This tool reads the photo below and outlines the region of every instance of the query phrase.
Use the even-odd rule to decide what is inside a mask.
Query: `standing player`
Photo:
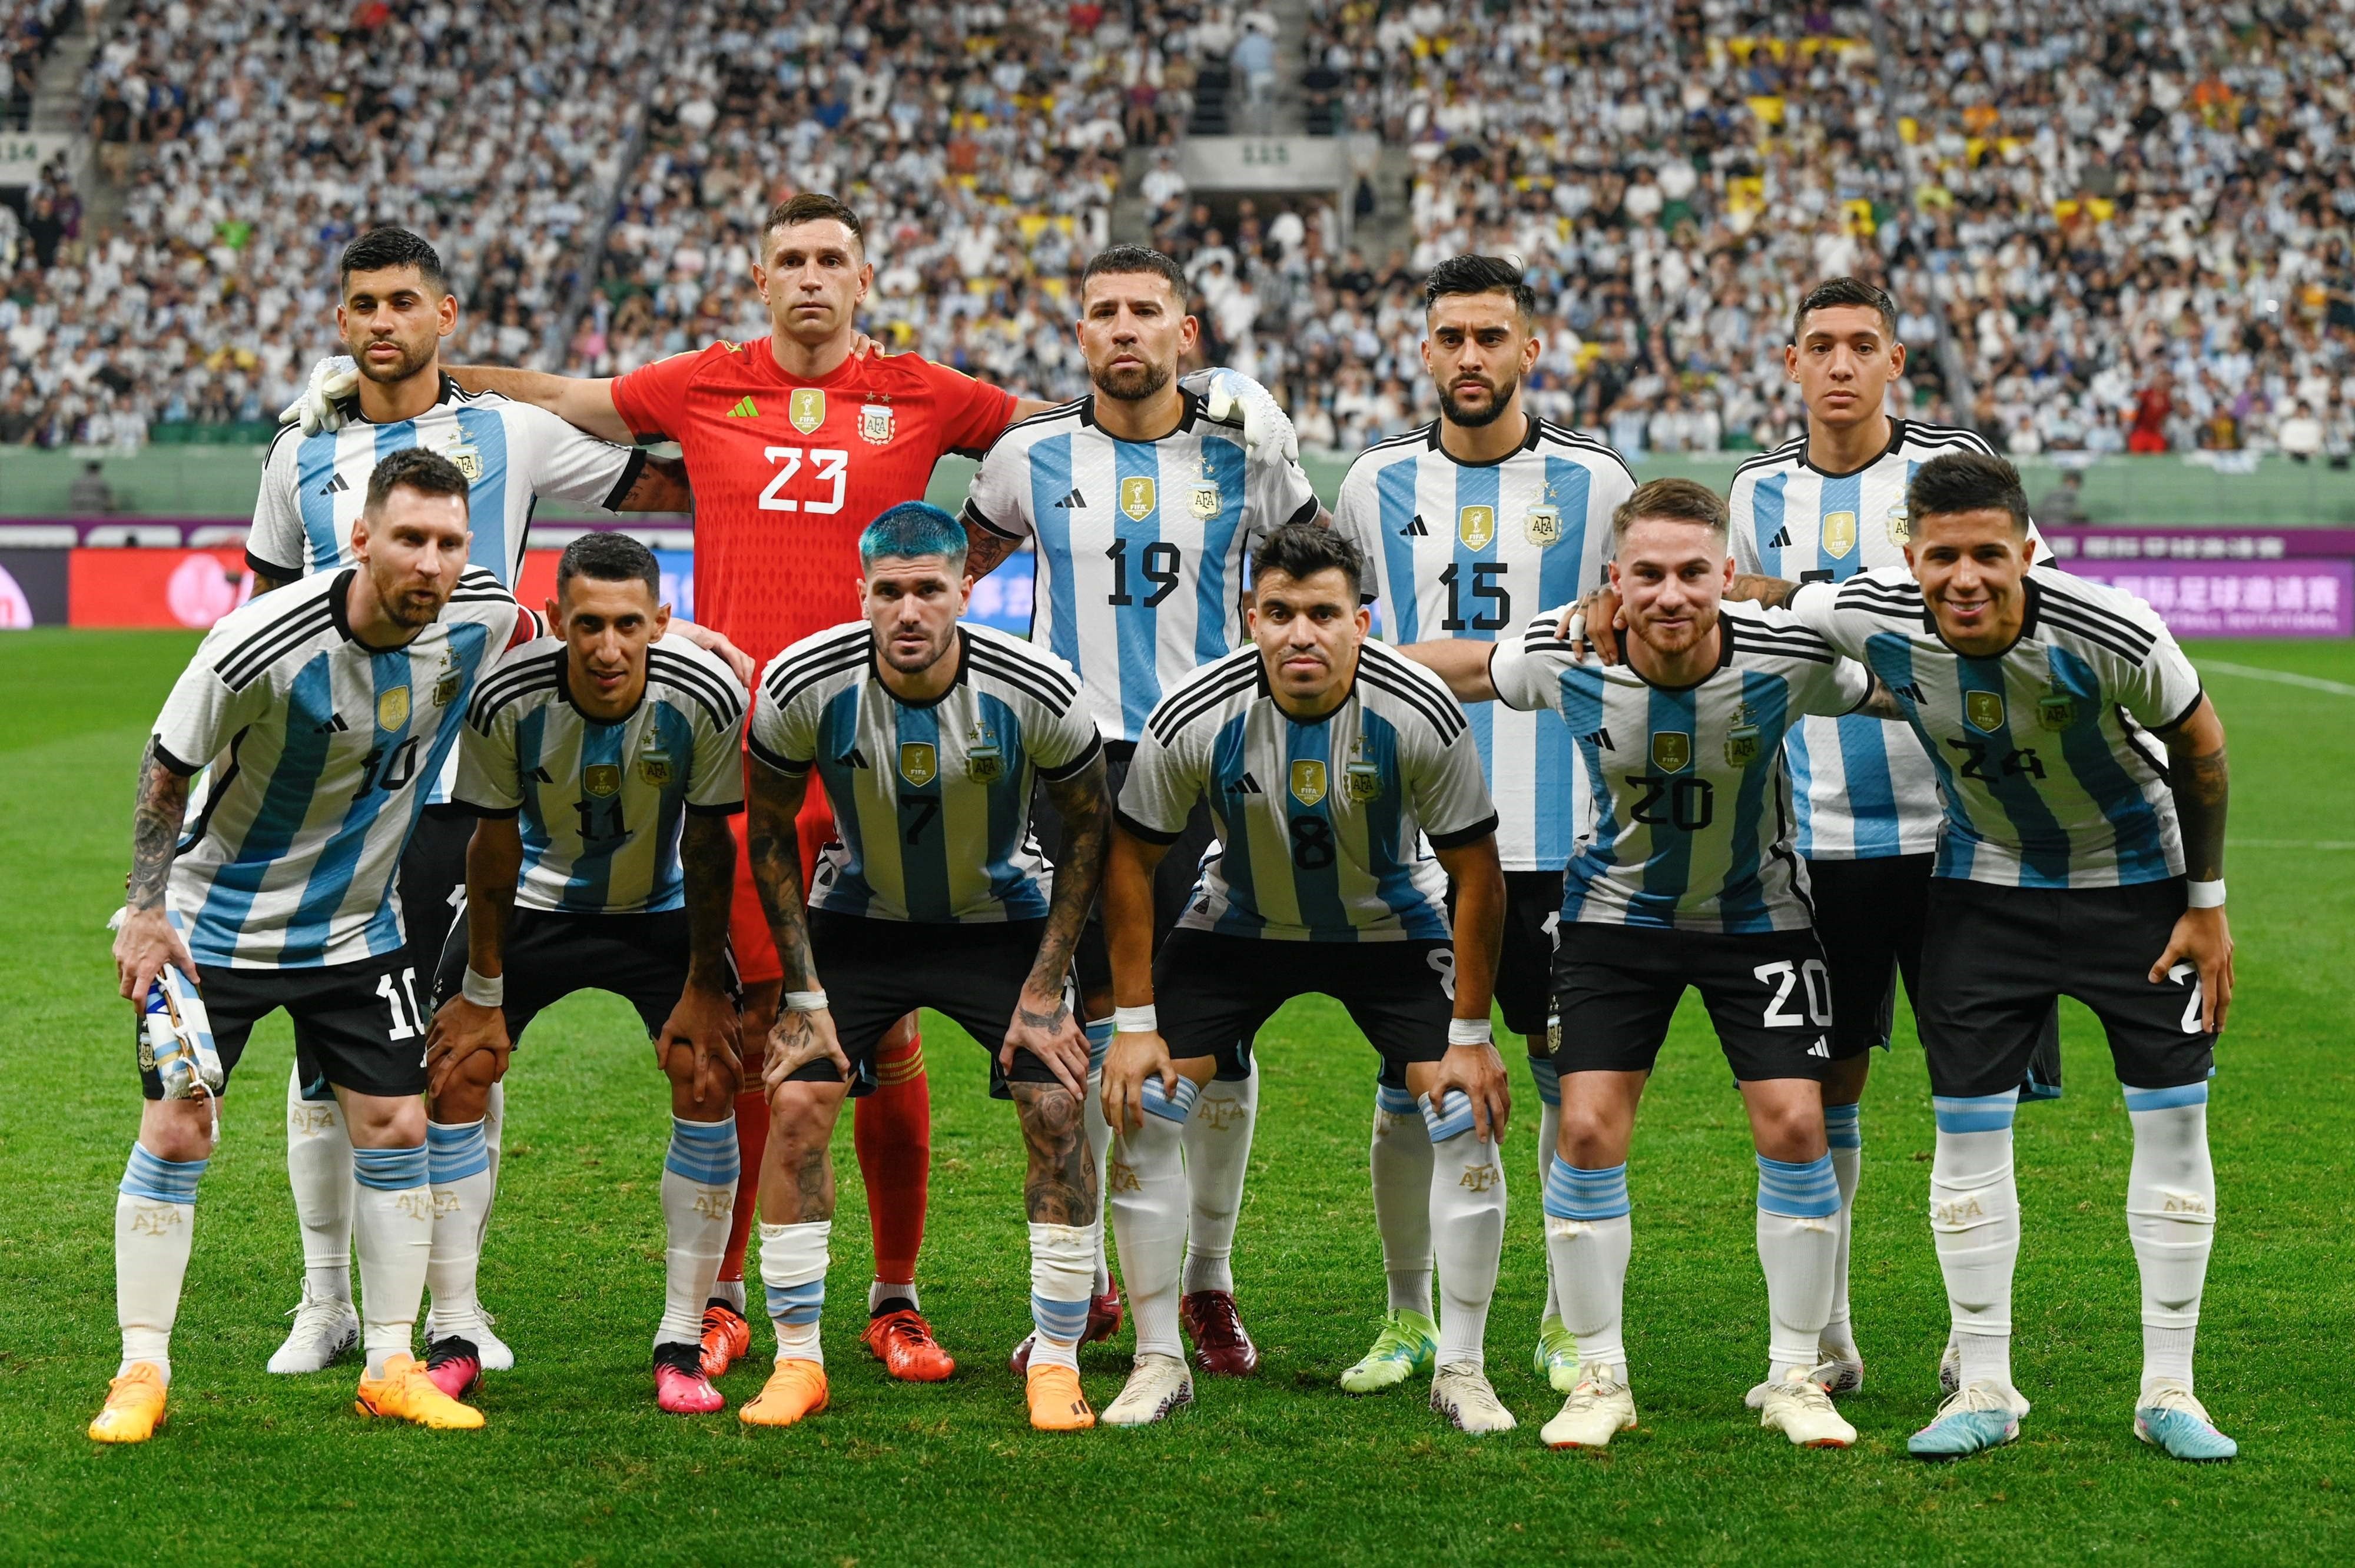
[[[2157,615],[2132,596],[2056,571],[2029,571],[2036,552],[2017,472],[2000,458],[1957,452],[1927,462],[1908,486],[1908,572],[1872,572],[1834,587],[1764,586],[1843,651],[1866,661],[1893,694],[1934,763],[1946,819],[1928,900],[1919,1018],[1938,1122],[1929,1211],[1959,1346],[1960,1387],[1908,1446],[1923,1458],[1950,1458],[2010,1441],[2029,1406],[2011,1381],[2009,1296],[2021,1231],[2011,1148],[2017,1084],[2059,995],[2082,1000],[2104,1023],[2133,1128],[2126,1223],[2141,1277],[2144,1352],[2135,1431],[2178,1459],[2224,1459],[2238,1452],[2193,1396],[2192,1351],[2215,1215],[2215,1182],[2205,1128],[2212,1050],[2231,1001],[2233,966],[2222,873],[2228,789],[2223,728],[2193,669]]]
[[[1732,575],[1724,504],[1703,484],[1670,478],[1642,485],[1614,514],[1611,577],[1624,609],[1623,664],[1575,658],[1550,612],[1489,651],[1456,640],[1405,650],[1443,673],[1459,697],[1557,710],[1574,732],[1600,819],[1566,869],[1551,1039],[1563,1104],[1544,1190],[1549,1256],[1581,1362],[1563,1408],[1542,1434],[1552,1447],[1599,1447],[1636,1422],[1621,1323],[1632,1236],[1626,1165],[1640,1097],[1685,989],[1699,988],[1745,1102],[1759,1167],[1756,1235],[1770,1316],[1768,1379],[1750,1393],[1764,1425],[1800,1446],[1847,1447],[1857,1436],[1812,1374],[1830,1298],[1838,1191],[1827,1144],[1821,1083],[1831,1068],[1829,983],[1812,925],[1806,877],[1787,845],[1790,785],[1780,742],[1806,715],[1853,712],[1874,694],[1870,675],[1787,614],[1721,603]]]
[[[488,1093],[537,1012],[579,989],[601,988],[631,1001],[655,1043],[656,1065],[670,1078],[673,1128],[659,1188],[667,1236],[665,1307],[653,1348],[657,1404],[670,1413],[712,1413],[724,1404],[700,1369],[701,1322],[727,1234],[737,1171],[732,1102],[737,1085],[737,988],[726,942],[736,849],[726,819],[742,810],[741,737],[747,694],[724,661],[672,634],[653,552],[626,535],[592,533],[569,545],[558,566],[553,635],[518,649],[485,681],[468,711],[453,801],[479,819],[466,864],[467,911],[440,955],[428,1054],[433,1075],[429,1145],[435,1160],[428,1373],[452,1398],[462,1398],[482,1373],[482,1348],[468,1340],[489,1179],[482,1117]]]
[[[845,1095],[872,1092],[877,1048],[896,1020],[922,1004],[943,1010],[982,1042],[1002,1041],[993,1092],[1014,1099],[1026,1146],[1034,1335],[1025,1373],[1030,1424],[1044,1430],[1079,1430],[1095,1422],[1079,1386],[1076,1350],[1087,1322],[1099,1179],[1082,1128],[1088,1049],[1065,997],[1072,951],[1099,881],[1110,810],[1098,735],[1070,666],[1023,639],[957,623],[969,592],[963,531],[948,514],[920,502],[889,508],[860,539],[866,619],[797,642],[763,672],[752,722],[751,850],[763,903],[790,983],[765,1069],[773,1120],[762,1181],[762,1274],[778,1342],[776,1368],[762,1394],[739,1413],[747,1425],[788,1425],[826,1408],[829,1397],[819,1336],[835,1195],[827,1147]],[[793,824],[813,769],[843,809],[805,904]],[[1028,831],[1033,780],[1041,784],[1066,824],[1066,855],[1050,874]]]
[[[300,1044],[333,1083],[353,1142],[366,1362],[358,1409],[435,1427],[479,1427],[482,1416],[445,1396],[410,1355],[432,1228],[423,1103],[425,1030],[393,877],[429,781],[438,776],[478,680],[503,651],[531,637],[535,624],[485,571],[467,567],[467,479],[442,456],[410,449],[377,465],[353,538],[356,564],[240,607],[214,626],[167,701],[142,768],[127,906],[114,948],[123,995],[142,1001],[167,963],[199,983],[224,1070],[233,1068],[256,1021],[284,1007]],[[123,1362],[90,1436],[102,1442],[144,1442],[165,1419],[170,1337],[190,1252],[196,1191],[212,1150],[218,1105],[170,1098],[144,1048],[144,1112],[118,1198],[114,1243]],[[214,770],[193,823],[186,817],[189,778],[209,763]]]
[[[1602,579],[1613,514],[1635,489],[1634,476],[1610,449],[1526,413],[1520,389],[1542,346],[1533,329],[1535,300],[1518,266],[1505,258],[1465,254],[1441,262],[1426,279],[1424,362],[1438,392],[1442,416],[1430,425],[1370,448],[1354,461],[1340,491],[1335,522],[1369,559],[1387,633],[1398,644],[1446,636],[1491,642],[1537,607],[1568,603]],[[1508,1029],[1522,1036],[1540,1100],[1540,1181],[1553,1146],[1561,1095],[1546,1033],[1563,868],[1593,816],[1586,773],[1575,764],[1573,736],[1557,714],[1473,707],[1467,714],[1497,812],[1508,905],[1495,993]],[[1438,1338],[1431,1316],[1431,1237],[1427,1228],[1428,1143],[1401,1084],[1378,1085],[1369,1166],[1390,1288],[1383,1327],[1367,1355],[1340,1377],[1348,1393],[1369,1393],[1428,1372]],[[1577,1353],[1562,1324],[1550,1279],[1534,1359],[1538,1372],[1565,1394],[1575,1382]]]
[[[470,482],[471,561],[512,590],[521,567],[533,507],[547,496],[630,511],[683,511],[691,503],[677,463],[651,463],[643,453],[592,438],[544,410],[495,395],[464,393],[442,371],[440,342],[456,329],[459,310],[434,249],[415,233],[382,227],[352,242],[338,261],[337,331],[350,355],[352,386],[338,401],[338,428],[304,433],[291,424],[280,430],[268,454],[245,554],[259,593],[352,562],[351,534],[377,463],[394,451],[421,447],[445,456]],[[292,1330],[268,1364],[272,1372],[315,1372],[334,1361],[357,1340],[349,1273],[352,1218],[351,1148],[330,1087],[315,1065],[299,1051],[287,1087],[289,1177],[304,1240],[305,1280]],[[400,868],[400,894],[415,965],[430,974],[454,912],[452,900],[463,879],[468,822],[446,806],[449,778],[435,779]],[[504,1100],[496,1086],[485,1112],[486,1186],[495,1186]],[[480,1312],[469,1329],[495,1366],[513,1360]],[[681,627],[713,646],[720,640]]]
[[[1506,1182],[1495,1153],[1509,1105],[1502,1065],[1490,1041],[1490,998],[1504,895],[1489,803],[1463,714],[1436,678],[1367,637],[1366,563],[1344,536],[1311,523],[1274,531],[1253,552],[1252,645],[1203,667],[1155,708],[1120,799],[1103,904],[1118,1004],[1115,1040],[1103,1073],[1103,1110],[1117,1139],[1108,1190],[1136,1326],[1136,1366],[1104,1420],[1124,1425],[1156,1422],[1192,1400],[1192,1373],[1178,1354],[1177,1290],[1187,1191],[1179,1135],[1203,1084],[1235,1059],[1284,1001],[1316,991],[1339,1000],[1424,1116],[1433,1153],[1427,1199],[1444,1303],[1431,1405],[1466,1433],[1505,1431],[1516,1425],[1483,1373],[1483,1339],[1506,1221]],[[1206,800],[1222,848],[1203,868],[1201,888],[1156,956],[1152,946],[1152,876],[1165,851]],[[1452,940],[1445,895],[1450,878],[1458,892]]]
[[[1037,541],[1034,634],[1080,673],[1089,706],[1105,741],[1110,788],[1117,794],[1154,705],[1192,669],[1231,652],[1240,640],[1246,561],[1252,543],[1285,523],[1316,519],[1321,507],[1295,457],[1252,453],[1237,423],[1211,418],[1199,397],[1179,387],[1177,367],[1199,337],[1183,270],[1165,254],[1123,245],[1093,256],[1082,274],[1078,341],[1089,366],[1092,394],[1017,424],[991,448],[974,480],[963,514],[976,577],[994,567],[1027,538]],[[1194,1340],[1196,1366],[1207,1372],[1249,1376],[1259,1361],[1234,1299],[1231,1256],[1258,1100],[1257,1069],[1247,1061],[1200,1099],[1184,1134],[1191,1203],[1180,1317]],[[1078,976],[1093,1075],[1112,1038],[1112,979],[1099,917],[1092,916],[1079,950]],[[1210,835],[1209,811],[1198,809],[1156,874],[1155,945],[1175,925]],[[1101,1215],[1088,1340],[1108,1338],[1120,1325],[1120,1303],[1103,1255]],[[1087,1132],[1099,1165],[1112,1137],[1091,1092]],[[1050,823],[1048,847],[1060,863],[1060,836]]]

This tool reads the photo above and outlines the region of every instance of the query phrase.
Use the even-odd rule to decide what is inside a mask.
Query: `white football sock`
[[[1388,1284],[1388,1309],[1432,1317],[1433,1250],[1430,1196],[1433,1160],[1429,1131],[1412,1095],[1405,1089],[1378,1085],[1369,1157],[1373,1205]]]
[[[341,1110],[330,1089],[323,1100],[305,1099],[299,1068],[291,1067],[287,1091],[287,1160],[290,1183],[303,1238],[306,1278],[311,1298],[350,1301],[353,1211],[356,1199],[352,1151]]]
[[[179,1162],[163,1160],[134,1142],[118,1189],[115,1225],[115,1255],[118,1316],[122,1342],[121,1376],[135,1361],[155,1363],[168,1383],[170,1373],[169,1343],[192,1245],[194,1204],[198,1182],[209,1160]]]
[[[1631,1207],[1625,1164],[1599,1169],[1574,1168],[1556,1154],[1549,1167],[1543,1202],[1550,1266],[1558,1288],[1564,1326],[1574,1337],[1582,1366],[1614,1370],[1624,1382],[1627,1364],[1623,1329],[1624,1287],[1632,1247]]]
[[[824,1364],[819,1331],[830,1253],[831,1219],[790,1224],[759,1224],[761,1245],[759,1263],[769,1313],[777,1335],[777,1361],[804,1360]]]
[[[1558,1144],[1561,1097],[1559,1071],[1550,1058],[1531,1055],[1529,1060],[1529,1069],[1540,1097],[1538,1153],[1538,1177],[1540,1193],[1544,1189]],[[1547,1288],[1541,1313],[1541,1321],[1561,1317],[1561,1310],[1549,1248],[1547,1254]]]
[[[1101,1200],[1107,1170],[1106,1162],[1112,1141],[1112,1130],[1101,1107],[1102,1067],[1114,1032],[1113,1020],[1108,1018],[1086,1024],[1084,1033],[1090,1047],[1090,1071],[1083,1111],[1084,1132],[1099,1183],[1100,1201],[1093,1228],[1093,1296],[1108,1295],[1112,1287],[1107,1250],[1108,1204]]]
[[[1806,1162],[1786,1162],[1756,1156],[1759,1175],[1756,1224],[1757,1249],[1766,1283],[1770,1317],[1769,1382],[1778,1381],[1793,1367],[1806,1372],[1818,1363],[1819,1343],[1830,1305],[1840,1197],[1830,1158],[1827,1154]]]
[[[713,1123],[676,1118],[661,1179],[661,1198],[666,1227],[666,1304],[655,1340],[656,1349],[666,1343],[700,1344],[702,1310],[711,1295],[730,1225],[735,1192],[741,1171],[733,1114]]]
[[[2179,1087],[2147,1090],[2125,1088],[2125,1098],[2135,1137],[2127,1192],[2127,1228],[2139,1267],[2144,1341],[2143,1386],[2161,1378],[2193,1383],[2193,1351],[2205,1273],[2211,1251],[2216,1215],[2215,1180],[2206,1132],[2208,1086],[2205,1082]]]
[[[905,1309],[922,1310],[920,1297],[914,1281],[887,1282],[874,1278],[870,1283],[868,1294],[868,1310],[870,1317],[882,1309],[886,1302],[896,1301],[903,1304]]]
[[[1035,1328],[1028,1366],[1060,1365],[1077,1371],[1076,1346],[1087,1325],[1095,1243],[1092,1227],[1032,1222],[1028,1226],[1031,1269],[1031,1308]]]
[[[2011,1287],[2020,1240],[2020,1220],[2014,1171],[2012,1126],[2017,1102],[2015,1091],[1968,1097],[1933,1096],[1937,1130],[1930,1187],[1930,1212],[1934,1238],[1949,1300],[1964,1384],[1990,1381],[2010,1389]]]
[[[1184,1292],[1234,1289],[1230,1260],[1246,1176],[1261,1079],[1254,1059],[1248,1077],[1236,1083],[1214,1080],[1205,1086],[1182,1134],[1191,1206],[1184,1268]]]
[[[1158,1077],[1146,1078],[1142,1092],[1144,1113],[1140,1129],[1115,1131],[1112,1168],[1105,1182],[1135,1334],[1135,1353],[1181,1357],[1178,1304],[1188,1197],[1182,1156],[1183,1127],[1199,1094],[1198,1086],[1181,1075],[1175,1097],[1164,1096]]]
[[[1860,1106],[1826,1105],[1825,1115],[1830,1159],[1840,1198],[1830,1311],[1821,1339],[1826,1345],[1851,1352],[1856,1349],[1851,1316],[1849,1277],[1855,1196],[1860,1181],[1861,1156]]]
[[[504,1120],[504,1083],[502,1079],[488,1086],[482,1125],[487,1159],[487,1171],[490,1186],[481,1206],[477,1242],[478,1250],[486,1233],[495,1202],[499,1171]]]
[[[427,1154],[433,1208],[431,1254],[426,1282],[432,1299],[425,1328],[427,1342],[471,1328],[480,1312],[476,1291],[481,1248],[482,1213],[492,1188],[481,1121],[459,1124],[428,1123]]]
[[[358,1190],[354,1214],[361,1285],[360,1313],[368,1378],[380,1378],[389,1356],[412,1353],[414,1328],[431,1260],[435,1225],[426,1144],[403,1149],[354,1149],[354,1170]]]
[[[1433,1165],[1427,1197],[1442,1305],[1436,1366],[1483,1366],[1486,1321],[1498,1274],[1507,1209],[1506,1180],[1493,1141],[1476,1135],[1471,1101],[1459,1091],[1449,1095],[1444,1114],[1425,1095],[1418,1100],[1429,1134]]]

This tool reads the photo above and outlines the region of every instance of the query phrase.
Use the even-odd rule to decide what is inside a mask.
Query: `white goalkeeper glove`
[[[323,358],[313,366],[304,391],[277,415],[279,424],[299,423],[304,436],[338,430],[346,421],[336,403],[354,393],[359,377],[355,360],[346,355]]]
[[[1267,388],[1255,380],[1230,367],[1210,368],[1205,393],[1206,410],[1211,418],[1230,423],[1240,416],[1249,456],[1263,463],[1298,462],[1297,435],[1290,419]]]

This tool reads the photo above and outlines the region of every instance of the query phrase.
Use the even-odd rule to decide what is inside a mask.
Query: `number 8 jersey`
[[[1489,670],[1500,700],[1518,709],[1552,708],[1572,732],[1598,814],[1593,832],[1565,867],[1563,920],[1738,934],[1808,928],[1814,924],[1805,870],[1790,849],[1792,808],[1782,740],[1802,718],[1850,713],[1871,694],[1871,676],[1787,611],[1728,601],[1721,609],[1721,657],[1717,668],[1695,686],[1654,687],[1629,665],[1575,660],[1554,634],[1561,611],[1548,610],[1529,622],[1521,637],[1497,641]]]

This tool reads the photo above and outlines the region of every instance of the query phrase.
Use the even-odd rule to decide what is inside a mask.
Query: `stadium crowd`
[[[876,280],[868,331],[1031,396],[1070,396],[1082,375],[1065,322],[1077,268],[1110,238],[1126,153],[1156,242],[1186,263],[1205,326],[1203,352],[1277,387],[1309,443],[1350,450],[1432,414],[1419,363],[1420,277],[1438,258],[1472,249],[1519,254],[1539,290],[1547,345],[1532,383],[1534,407],[1633,454],[1772,445],[1797,429],[1779,356],[1795,293],[1812,279],[1851,271],[1889,284],[1912,356],[1902,398],[1923,418],[1974,427],[2013,453],[2246,449],[2343,460],[2355,440],[2355,179],[2345,0],[2324,5],[2051,4],[1764,11],[1730,0],[1532,0],[1516,6],[1312,0],[1300,87],[1315,122],[1408,151],[1410,245],[1376,257],[1346,245],[1342,211],[1325,199],[1210,207],[1188,193],[1174,155],[1204,66],[1264,70],[1267,11],[1191,0],[890,0],[850,10],[812,0],[698,0],[653,13],[604,0],[556,6],[276,3],[229,12],[148,0],[113,16],[87,87],[102,168],[129,187],[123,225],[84,244],[71,186],[47,190],[0,311],[0,437],[136,441],[149,422],[264,418],[327,337],[319,288],[334,249],[367,220],[405,221],[436,236],[468,302],[459,355],[612,375],[697,343],[763,330],[748,277],[759,214],[793,189],[843,191],[865,213]],[[434,135],[440,107],[464,101],[469,136]]]

